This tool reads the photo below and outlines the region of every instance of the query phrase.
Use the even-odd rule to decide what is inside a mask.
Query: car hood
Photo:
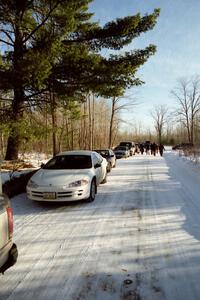
[[[89,169],[85,169],[67,170],[55,170],[41,169],[35,173],[31,178],[35,183],[41,186],[42,185],[60,186],[65,185],[77,180],[84,179],[88,179],[92,178],[93,174],[93,170]]]

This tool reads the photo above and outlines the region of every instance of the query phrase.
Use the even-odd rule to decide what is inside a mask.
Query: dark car
[[[112,149],[97,149],[93,151],[96,151],[98,153],[107,160],[108,164],[107,165],[107,172],[110,172],[112,168],[116,167],[116,158],[115,154]]]
[[[122,141],[124,142],[120,142],[119,146],[124,146],[128,147],[129,153],[130,151],[130,156],[134,155],[135,151],[135,143],[130,141]]]

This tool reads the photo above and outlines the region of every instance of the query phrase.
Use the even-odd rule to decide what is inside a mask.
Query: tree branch
[[[58,6],[58,5],[62,3],[62,1],[58,1],[49,12],[41,23],[23,40],[23,43],[26,43],[34,34],[36,32],[43,26],[48,19],[52,13]]]
[[[10,43],[2,39],[0,39],[0,43],[1,42],[10,46],[13,47],[13,44]]]

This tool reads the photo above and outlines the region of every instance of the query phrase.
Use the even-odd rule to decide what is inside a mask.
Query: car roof
[[[56,155],[56,156],[65,155],[84,155],[89,156],[93,153],[97,154],[94,152],[96,151],[84,150],[71,150],[73,151],[68,151],[62,152]]]
[[[112,149],[107,148],[105,149],[96,149],[93,151],[112,151]]]

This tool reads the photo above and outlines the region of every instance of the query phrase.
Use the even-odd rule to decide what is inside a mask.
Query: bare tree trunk
[[[0,150],[1,148],[1,154],[0,152],[1,157],[4,157],[4,143],[3,132],[1,132],[0,135],[0,148],[1,146]]]
[[[113,97],[112,101],[111,114],[110,120],[109,133],[109,142],[108,147],[111,148],[112,146],[112,140],[113,128],[113,124],[115,111],[116,97]]]
[[[80,149],[84,149],[84,120],[83,117],[80,121],[80,130],[79,130],[80,132],[79,136],[80,134],[80,141],[79,145]]]
[[[84,142],[83,149],[87,149],[87,122],[86,118],[87,112],[87,103],[88,102],[84,103]]]
[[[57,126],[56,109],[56,104],[55,97],[54,93],[50,93],[51,105],[51,110],[52,126],[52,134],[53,150],[53,155],[55,155],[59,152],[57,142],[57,132],[56,134]]]
[[[162,139],[164,127],[166,123],[167,119],[168,109],[166,106],[162,105],[157,105],[159,106],[155,106],[153,111],[151,111],[151,115],[153,118],[155,125],[154,125],[156,130],[158,142],[159,143],[161,144],[162,143]]]
[[[93,93],[92,104],[92,148],[91,149],[95,148],[94,147],[94,133],[95,119],[95,98]]]
[[[73,120],[71,120],[71,150],[74,150],[74,127]]]
[[[66,137],[67,143],[67,149],[70,149],[69,135],[69,121],[67,116],[66,125],[65,123],[66,132],[66,136],[67,138]]]
[[[92,121],[91,104],[90,93],[88,96],[88,122],[89,138],[89,148],[91,151],[92,147]]]

